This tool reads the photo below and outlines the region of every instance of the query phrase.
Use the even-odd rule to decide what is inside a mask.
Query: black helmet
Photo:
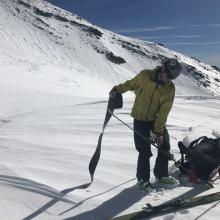
[[[182,68],[180,63],[179,63],[177,59],[171,58],[168,59],[163,63],[164,69],[168,77],[168,78],[173,79],[175,79],[180,75],[181,71]]]

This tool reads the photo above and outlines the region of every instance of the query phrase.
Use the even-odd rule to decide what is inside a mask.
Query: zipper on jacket
[[[148,119],[149,112],[151,107],[154,94],[158,86],[158,84],[157,84],[152,94],[150,103],[147,114],[147,121]]]

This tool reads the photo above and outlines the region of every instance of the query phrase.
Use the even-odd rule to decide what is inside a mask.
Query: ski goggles
[[[171,80],[175,79],[177,77],[175,77],[168,71],[166,71],[167,78]]]
[[[171,80],[175,79],[175,78],[169,71],[169,69],[168,71],[166,67],[164,70],[164,72],[167,76],[167,78]]]

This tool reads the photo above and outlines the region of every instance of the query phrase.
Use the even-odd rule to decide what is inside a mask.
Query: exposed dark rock
[[[196,69],[195,67],[188,65],[187,64],[186,69],[190,76],[196,80],[199,87],[200,86],[209,87],[211,83],[209,80],[208,76],[207,76],[201,72]]]
[[[75,17],[79,20],[82,20],[82,18],[78,16]]]
[[[66,18],[59,15],[54,15],[54,18],[62,22],[68,22],[70,21]]]
[[[72,20],[70,22],[71,25],[75,26],[79,26],[81,25],[77,22]]]
[[[16,8],[17,13],[20,13],[20,9],[18,8]]]
[[[96,36],[98,38],[102,37],[103,33],[97,29],[96,28],[87,26],[83,24],[81,24],[75,21],[70,21],[70,24],[81,28],[85,31],[89,33],[91,37],[92,36]]]
[[[116,64],[122,64],[127,62],[121,57],[117,56],[116,56],[111,52],[106,52],[106,54],[105,55],[108,60]]]
[[[58,42],[56,42],[56,45],[60,46],[64,45],[64,43]],[[58,36],[57,38],[59,38]]]
[[[36,7],[34,7],[34,12],[38,15],[43,16],[49,18],[50,18],[54,15],[51,13],[43,11]]]
[[[220,80],[218,78],[214,78],[214,79],[216,82],[220,82]]]
[[[200,72],[194,70],[193,73],[194,78],[198,80],[205,79],[205,76]]]
[[[59,15],[44,11],[36,7],[33,7],[34,13],[40,16],[42,16],[48,18],[52,18],[52,17],[62,22],[68,22],[72,25],[77,26],[81,28],[86,32],[89,33],[90,36],[94,37],[94,36],[99,39],[101,36],[102,38],[103,33],[96,28],[87,26],[83,24],[81,24],[75,21],[71,21],[66,18]],[[32,6],[26,3],[21,0],[19,0],[19,3],[25,6],[30,8]],[[43,20],[38,17],[37,20],[47,26],[49,24],[46,24]],[[79,20],[83,20],[81,18],[77,16],[78,21]]]
[[[19,0],[18,3],[23,6],[29,8],[31,8],[31,5],[27,4],[29,3],[24,2],[21,0]]]
[[[117,41],[120,42],[120,43],[122,47],[122,48],[126,48],[127,49],[133,53],[138,54],[145,57],[149,57],[148,53],[150,52],[146,50],[144,52],[139,45],[132,44],[132,43],[120,40]]]
[[[46,26],[49,27],[49,25],[40,18],[38,17],[37,16],[36,20]]]
[[[193,66],[189,65],[188,65],[186,67],[187,72],[190,72],[188,73],[193,72],[197,69]]]
[[[97,29],[92,27],[88,27],[87,30],[90,34],[94,35],[99,38],[102,37],[103,33]]]
[[[41,30],[51,35],[52,35],[57,38],[61,38],[59,37],[58,37],[55,35],[54,34],[52,31],[48,31],[47,28],[45,29],[42,27],[38,25],[34,24],[32,25],[34,26],[40,30]]]
[[[93,48],[98,52],[96,53],[104,54],[105,52],[101,49],[93,45]]]
[[[216,70],[220,72],[220,68],[216,66],[213,65],[212,67]]]
[[[34,24],[32,25],[39,29],[43,31],[44,31],[46,30],[42,27]]]
[[[161,46],[165,47],[165,45],[161,43],[157,42],[154,42],[157,44]]]
[[[159,58],[157,56],[153,55],[152,58],[154,60],[158,60]]]
[[[207,81],[202,82],[202,85],[205,87],[209,87],[211,83],[208,79]]]
[[[199,62],[202,62],[200,60],[194,57],[190,57],[193,59]]]

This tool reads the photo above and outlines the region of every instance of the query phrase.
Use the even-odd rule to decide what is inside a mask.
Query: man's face
[[[168,76],[166,72],[164,71],[166,70],[162,70],[161,75],[160,73],[160,78],[163,82],[164,83],[166,84],[170,82],[171,80],[172,79],[168,78]]]

